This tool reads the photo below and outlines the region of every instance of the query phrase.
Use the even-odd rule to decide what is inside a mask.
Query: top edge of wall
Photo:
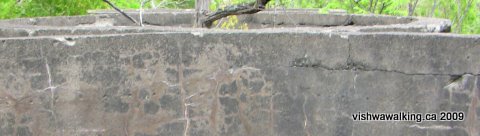
[[[5,20],[0,20],[0,37],[27,37],[38,36],[61,35],[112,34],[125,33],[162,32],[217,31],[222,28],[207,29],[203,28],[193,28],[194,17],[194,9],[158,9],[156,10],[146,10],[142,12],[142,19],[145,26],[140,26],[132,22],[116,12],[111,10],[95,10],[89,11],[90,15],[80,16],[66,16],[50,17],[24,18]],[[365,15],[347,14],[335,12],[328,14],[319,14],[317,9],[270,9],[251,15],[242,15],[238,16],[238,24],[247,24],[248,30],[241,31],[269,32],[286,31],[331,32],[362,32],[366,33],[379,32],[400,32],[423,33],[449,33],[452,25],[450,21],[446,19],[415,17],[405,17],[381,15]],[[125,12],[137,20],[139,20],[140,15],[138,10],[125,10]],[[238,31],[230,29],[231,30],[220,30],[223,32]]]

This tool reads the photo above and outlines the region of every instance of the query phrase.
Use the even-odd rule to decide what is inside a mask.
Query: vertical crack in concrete
[[[355,68],[353,71],[355,75],[354,74],[353,83],[353,91],[356,92],[356,80],[358,76],[358,74]]]
[[[184,69],[183,60],[182,46],[178,46],[179,48],[179,63],[177,64],[178,74],[178,83],[180,90],[181,98],[183,103],[184,111],[184,118],[186,122],[185,123],[184,136],[188,136],[189,127],[190,123],[189,113],[188,111],[189,109],[187,105],[188,100],[186,97],[186,92],[183,85],[183,80],[184,72],[183,74]]]
[[[215,135],[218,135],[217,130],[216,132],[217,127],[215,123],[216,123],[216,116],[220,104],[219,103],[220,84],[223,82],[230,82],[234,81],[240,77],[242,71],[259,71],[260,69],[252,67],[244,66],[240,68],[233,68],[226,70],[224,70],[226,66],[222,68],[220,68],[216,73],[215,71],[210,79],[214,81],[215,83],[214,101],[212,103],[212,108],[210,113],[211,129],[214,130]],[[239,116],[241,123],[244,127],[247,133],[251,133],[251,127],[252,126],[248,125],[247,117],[246,117],[240,113],[236,114]],[[240,112],[243,111],[240,105]],[[237,94],[238,96],[238,91]]]
[[[304,129],[305,133],[307,136],[311,136],[311,135],[308,130],[308,121],[309,123],[308,118],[306,111],[306,106],[308,98],[304,93],[304,102],[302,106],[303,107],[304,121]]]
[[[57,87],[53,86],[52,80],[52,76],[50,70],[49,63],[48,65],[48,60],[49,59],[45,58],[45,63],[46,63],[45,65],[47,73],[48,79],[48,87],[46,88],[50,89],[52,100],[52,107],[53,109],[54,101],[54,92],[56,88]]]
[[[53,80],[50,68],[48,61],[48,59],[44,56],[43,49],[40,49],[41,55],[41,57],[45,59],[45,67],[47,72],[48,80],[47,78],[48,87],[43,91],[50,90],[51,96],[51,98],[50,109],[45,109],[48,113],[49,111],[51,115],[52,113],[53,120],[55,125],[57,123],[57,119],[56,114],[54,109],[55,105],[55,90],[57,87],[53,85]],[[56,126],[55,127],[56,129]]]
[[[347,69],[351,69],[354,73],[355,74],[353,78],[353,90],[355,93],[356,89],[356,83],[358,75],[357,69],[354,63],[353,64],[352,55],[352,45],[350,39],[347,34],[347,36],[346,40],[347,38],[348,48],[348,56],[346,62],[346,67]]]
[[[352,52],[352,45],[350,39],[351,38],[347,38],[348,48],[348,54],[346,62],[346,65],[347,69],[351,68],[352,65],[353,67]]]
[[[184,136],[188,136],[188,133],[190,125],[190,121],[191,119],[189,113],[189,108],[190,106],[194,106],[193,102],[192,104],[191,102],[191,98],[195,96],[197,94],[193,94],[193,95],[186,97],[184,100],[185,111],[184,114],[186,121]]]

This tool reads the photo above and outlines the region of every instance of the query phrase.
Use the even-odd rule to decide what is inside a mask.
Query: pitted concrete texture
[[[174,26],[117,26],[115,22],[106,23],[115,15],[103,14],[80,17],[59,17],[73,20],[63,22],[63,26],[48,26],[50,18],[8,20],[3,22],[0,43],[0,135],[10,136],[91,135],[120,136],[246,136],[290,136],[305,135],[309,136],[326,135],[336,136],[393,135],[480,136],[480,35],[469,36],[421,31],[411,31],[394,25],[317,27],[277,27],[243,30],[204,29]],[[398,113],[403,111],[413,113],[439,113],[447,111],[464,113],[464,121],[355,121],[352,117],[360,112],[379,113]],[[390,28],[385,32],[367,32],[362,30],[377,28]],[[439,30],[441,22],[424,25]],[[291,10],[292,13],[313,12],[310,10]],[[91,25],[103,18],[103,25]],[[93,20],[75,21],[85,17]],[[403,26],[415,24],[414,20]]]
[[[443,34],[400,34],[378,33],[374,34],[316,33],[261,33],[241,32],[227,34],[223,33],[164,33],[92,36],[17,38],[1,39],[1,80],[2,100],[1,135],[8,135],[203,135],[392,135],[478,135],[478,104],[480,81],[478,77],[480,38]],[[394,122],[387,121],[369,122],[352,120],[353,113],[364,112],[390,112],[408,111],[418,113],[438,113],[442,111],[463,111],[466,115],[465,121],[449,122],[435,121],[418,123],[414,121]]]

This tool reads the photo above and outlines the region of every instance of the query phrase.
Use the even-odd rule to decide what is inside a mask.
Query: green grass
[[[101,0],[24,0],[20,3],[15,2],[18,0],[1,0],[0,5],[0,19],[4,19],[26,17],[51,16],[62,16],[83,15],[87,13],[87,10],[96,9],[105,9],[110,8]],[[381,14],[401,16],[408,16],[408,4],[413,0],[272,0],[267,6],[270,8],[275,7],[298,8],[318,8],[320,13],[324,13],[331,9],[346,9],[349,13],[362,14]],[[473,4],[469,7],[466,6],[468,0],[420,0],[413,15],[416,16],[422,16],[442,18],[446,18],[452,20],[453,24],[453,31],[457,33],[474,34],[480,34],[480,4],[480,0],[472,0]],[[194,0],[155,0],[155,7],[164,8],[194,8]],[[140,5],[140,0],[110,0],[119,7],[125,9],[137,9]],[[246,2],[253,2],[256,0],[212,0],[211,9],[216,9],[231,4]],[[431,11],[435,1],[437,2],[434,12]],[[147,3],[147,8],[152,7],[151,3]],[[378,3],[375,7],[373,2]]]
[[[50,16],[73,15],[81,15],[86,14],[88,9],[95,9],[108,8],[102,1],[98,0],[25,0],[21,3],[17,3],[16,0],[5,0],[2,2],[0,2],[0,7],[5,10],[0,13],[0,18],[3,19],[22,17],[27,17]]]
[[[87,13],[87,10],[98,9],[104,9],[111,8],[101,0],[24,0],[20,3],[15,2],[18,0],[0,0],[0,7],[1,10],[0,15],[0,19],[6,19],[24,17],[29,17],[52,16],[62,16],[83,15]],[[117,6],[121,8],[128,9],[138,9],[140,6],[140,0],[109,0]],[[176,0],[173,2],[166,2],[162,3],[158,2],[160,7],[175,8],[180,8],[193,7],[193,1],[188,1]]]

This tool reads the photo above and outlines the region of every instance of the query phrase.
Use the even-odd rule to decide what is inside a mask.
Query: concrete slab
[[[258,25],[257,29],[233,30],[190,28],[192,11],[162,10],[158,11],[147,11],[147,22],[161,26],[134,27],[121,17],[110,12],[97,12],[93,15],[78,17],[51,17],[0,21],[0,116],[0,135],[129,135],[142,136],[165,135],[192,135],[199,136],[222,135],[277,135],[281,136],[300,135],[332,135],[336,136],[353,135],[479,135],[480,97],[480,55],[480,35],[443,34],[451,26],[446,20],[403,17],[309,14],[317,10],[294,10],[282,15],[269,11],[239,18]],[[366,112],[387,114],[405,112],[424,115],[435,112],[439,117],[442,112],[462,114],[462,120],[451,121],[407,119],[402,121],[356,120],[355,116],[362,116]],[[300,22],[288,21],[291,14]],[[62,18],[64,22],[53,22]],[[281,26],[276,19],[284,22]]]

